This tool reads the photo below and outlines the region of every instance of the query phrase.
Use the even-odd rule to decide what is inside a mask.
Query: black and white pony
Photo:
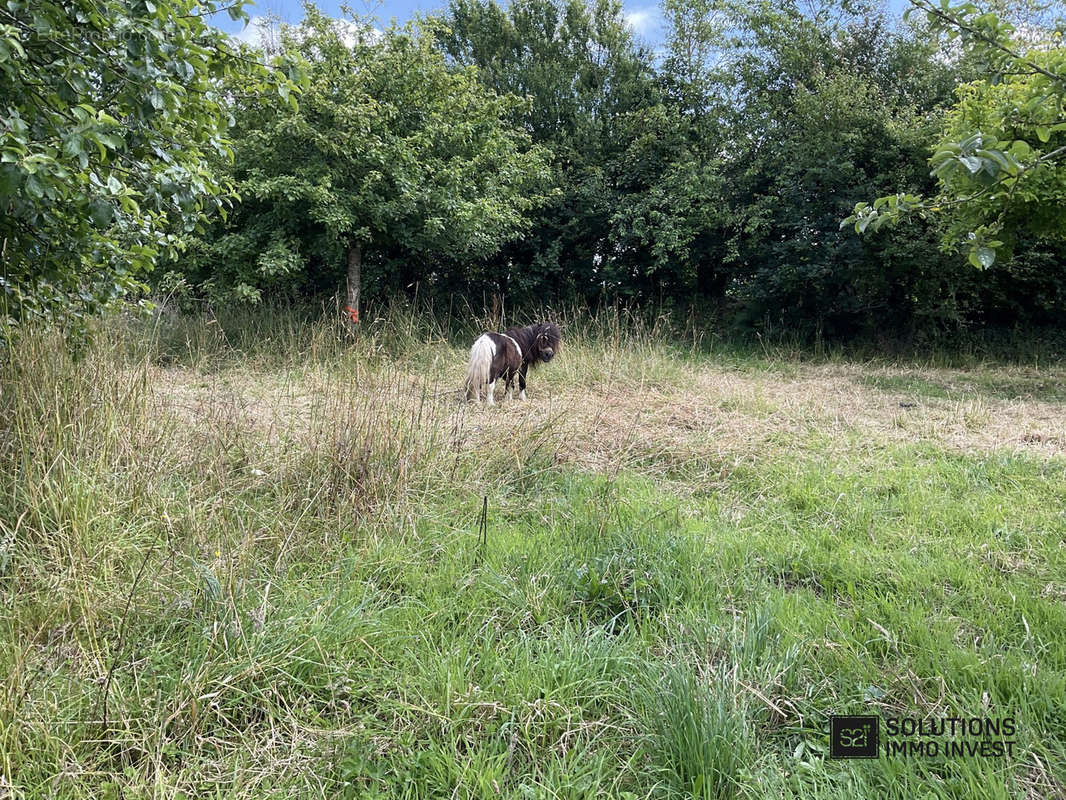
[[[561,346],[561,333],[554,323],[542,322],[530,326],[510,328],[503,334],[491,332],[481,335],[472,345],[466,377],[467,398],[480,402],[483,394],[489,405],[494,405],[495,382],[502,378],[505,382],[509,399],[513,392],[514,378],[518,376],[519,388],[519,399],[525,399],[526,377],[528,368],[539,363],[546,363],[552,359]]]

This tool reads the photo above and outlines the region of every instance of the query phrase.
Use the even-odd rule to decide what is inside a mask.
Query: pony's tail
[[[491,366],[496,350],[495,344],[487,334],[482,334],[474,343],[471,349],[470,358],[466,375],[465,384],[468,399],[480,400],[482,386],[487,388]]]

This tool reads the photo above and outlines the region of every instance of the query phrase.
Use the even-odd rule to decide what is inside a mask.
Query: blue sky
[[[374,16],[384,25],[394,18],[401,22],[408,20],[417,13],[430,13],[441,11],[447,7],[447,0],[382,0],[378,2],[365,2],[361,0],[353,0],[348,3],[356,13]],[[662,37],[658,4],[655,0],[627,0],[624,5],[626,17],[635,33],[653,44],[657,43]],[[297,23],[303,16],[300,0],[257,0],[254,5],[249,5],[245,8],[253,17],[269,15],[276,15],[286,22]],[[227,15],[219,14],[213,22],[216,26],[231,34],[240,34],[243,27],[242,23],[231,21]],[[341,17],[341,0],[316,0],[316,5],[328,15]]]
[[[394,18],[401,22],[408,20],[417,13],[432,13],[445,9],[449,0],[352,0],[349,4],[357,13],[375,17],[384,25]],[[653,46],[659,44],[664,34],[658,0],[623,0],[624,14],[634,33]],[[257,0],[256,4],[245,7],[253,17],[271,15],[276,15],[286,22],[297,23],[303,16],[300,0]],[[216,15],[215,25],[232,34],[241,34],[243,25],[233,21],[226,14]],[[343,0],[316,0],[316,5],[326,13],[336,17],[343,16],[340,7]],[[888,7],[900,13],[907,4],[907,0],[888,0]],[[258,41],[253,29],[244,32],[250,40]]]

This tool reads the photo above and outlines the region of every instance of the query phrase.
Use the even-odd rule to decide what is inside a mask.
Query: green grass
[[[909,398],[948,398],[952,393],[948,388],[937,382],[911,376],[891,375],[893,376],[869,376],[862,378],[862,383],[892,394],[897,394]]]
[[[975,390],[992,397],[1010,400],[1029,399],[1058,403],[1066,402],[1066,386],[1060,380],[1050,379],[1034,370],[1027,374],[1002,377],[995,375],[978,375],[974,381]]]
[[[751,450],[696,431],[680,450],[643,439],[601,467],[572,458],[580,402],[560,402],[540,418],[514,408],[468,409],[450,394],[468,334],[398,312],[353,344],[321,322],[279,315],[244,333],[200,319],[176,319],[152,331],[112,322],[76,364],[56,337],[31,332],[8,353],[3,368],[0,518],[0,791],[16,797],[512,797],[516,798],[1063,797],[1066,768],[1066,460],[1055,454],[949,447],[860,428],[798,429]],[[567,351],[531,380],[531,414],[553,394],[573,390],[591,406],[610,384],[687,394],[694,371],[766,382],[806,374],[804,364],[721,354],[664,323],[634,329],[600,318],[570,321]],[[1014,716],[1019,750],[1013,758],[833,760],[828,757],[828,715],[838,713],[985,717]],[[717,426],[752,405],[739,396],[704,398]],[[886,375],[874,390],[915,389],[910,377]],[[633,422],[632,436],[658,434],[658,417]],[[769,405],[750,424],[769,425],[788,410]],[[488,497],[487,536],[478,541],[482,498]],[[990,384],[1011,375],[988,366],[978,376]],[[283,423],[266,419],[296,398]]]
[[[1041,375],[1037,369],[1029,369],[1020,374],[993,370],[956,376],[956,386],[947,386],[940,382],[911,375],[877,375],[865,376],[860,379],[861,383],[908,400],[945,399],[958,399],[975,396],[1006,400],[1032,400],[1055,403],[1066,403],[1066,386],[1055,376]]]

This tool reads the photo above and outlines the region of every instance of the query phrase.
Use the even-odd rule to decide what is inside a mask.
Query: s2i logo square
[[[856,758],[873,759],[879,756],[879,716],[862,716],[832,715],[830,719],[830,758]]]

